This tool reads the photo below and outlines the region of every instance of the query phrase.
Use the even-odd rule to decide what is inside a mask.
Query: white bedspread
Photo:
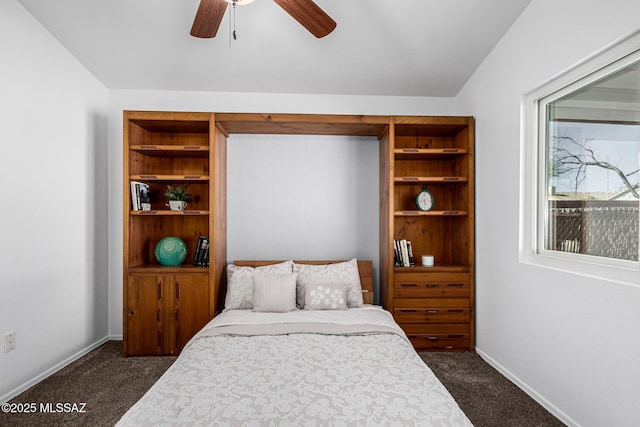
[[[340,311],[297,311],[286,313],[255,313],[249,310],[237,310],[226,312],[212,320],[185,348],[177,360],[140,401],[129,410],[119,422],[119,426],[175,426],[180,425],[225,426],[408,426],[471,426],[470,422],[450,395],[416,353],[389,313],[376,306]]]

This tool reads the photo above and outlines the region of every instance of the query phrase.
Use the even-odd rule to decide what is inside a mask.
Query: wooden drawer
[[[466,281],[439,282],[423,280],[422,281],[404,282],[396,282],[394,286],[394,298],[410,298],[457,297],[468,298],[470,295],[470,283]]]
[[[394,310],[394,317],[397,323],[468,323],[470,320],[470,308],[455,308],[431,307],[429,308],[414,308],[398,309]]]
[[[468,273],[445,273],[441,272],[429,273],[417,273],[397,273],[394,277],[394,298],[418,298],[441,297],[469,297],[470,293],[470,282]]]
[[[434,325],[402,324],[400,325],[407,335],[415,349],[418,351],[425,350],[468,350],[470,342],[469,324],[448,324]]]
[[[427,351],[436,350],[441,351],[445,350],[456,351],[465,351],[469,349],[469,334],[465,335],[432,335],[428,336],[420,335],[408,335],[410,341],[416,351]]]
[[[394,300],[394,314],[399,313],[400,310],[407,309],[443,308],[470,308],[470,304],[469,299],[465,298],[398,298]]]

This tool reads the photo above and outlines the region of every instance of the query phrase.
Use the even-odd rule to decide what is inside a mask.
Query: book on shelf
[[[145,210],[151,210],[151,205],[150,192],[149,185],[145,183],[137,181],[131,181],[130,184],[131,190],[132,210],[136,211]]]
[[[206,236],[199,236],[196,248],[194,255],[193,266],[209,266],[209,238]]]
[[[394,241],[394,266],[407,267],[413,266],[415,265],[412,246],[412,242],[405,239],[398,239]]]
[[[414,259],[411,241],[407,241],[407,249],[409,266],[415,266]]]

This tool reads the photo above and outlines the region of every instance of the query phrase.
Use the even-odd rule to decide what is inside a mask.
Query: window
[[[638,153],[640,153],[640,63],[635,62],[610,75],[555,99],[541,101],[544,108],[540,109],[546,131],[542,136],[545,154],[542,172],[546,175],[541,204],[544,235],[544,249],[633,261],[638,261],[638,233],[640,178]]]
[[[523,208],[521,261],[545,264],[579,273],[616,279],[616,275],[596,267],[584,268],[584,263],[612,268],[634,270],[636,276],[639,268],[640,224],[640,56],[640,37],[634,35],[624,42],[588,60],[524,98],[525,134],[523,156]],[[636,277],[630,281],[639,284],[640,280]]]

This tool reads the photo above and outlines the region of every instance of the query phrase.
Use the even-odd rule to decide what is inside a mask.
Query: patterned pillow
[[[347,285],[347,306],[351,308],[363,306],[363,299],[360,278],[356,258],[349,261],[339,263],[319,265],[299,264],[293,263],[293,271],[298,274],[297,283],[297,304],[299,308],[304,308],[305,300],[305,288],[312,285],[322,284],[324,285],[328,284],[343,283]]]
[[[227,270],[227,291],[225,299],[225,307],[224,311],[235,309],[253,309],[253,296],[254,290],[253,277],[256,273],[269,274],[284,274],[292,272],[292,261],[286,261],[281,263],[258,267],[237,266],[233,264],[228,265]]]
[[[287,274],[255,274],[253,278],[254,288],[254,305],[253,310],[260,312],[288,312],[296,309],[296,274],[291,273]]]
[[[304,308],[310,310],[347,310],[347,284],[318,284],[306,286],[305,292],[305,303]]]

